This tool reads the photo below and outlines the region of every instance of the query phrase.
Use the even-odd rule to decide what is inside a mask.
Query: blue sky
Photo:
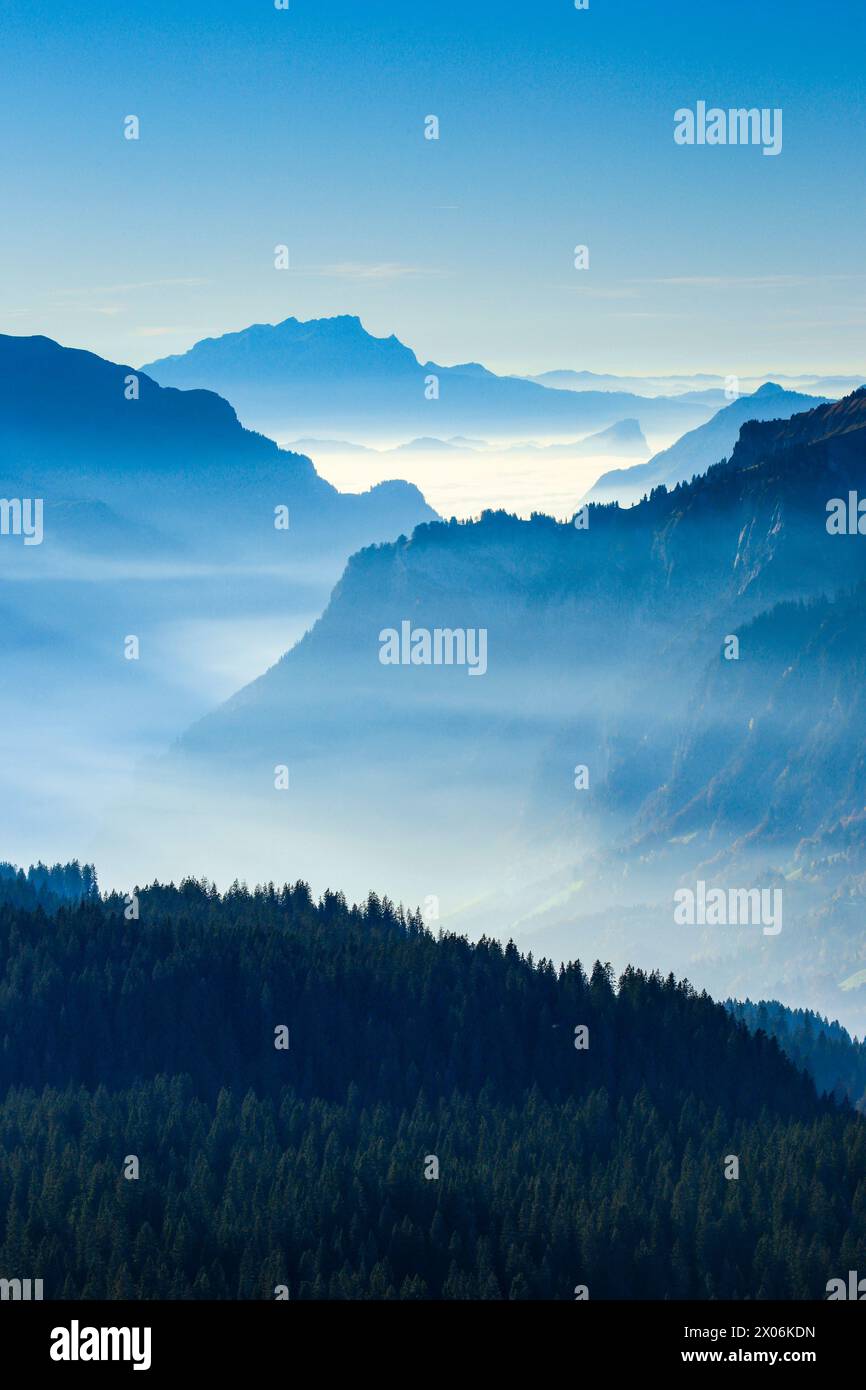
[[[2,183],[0,330],[45,334],[118,360],[142,362],[253,322],[356,312],[376,334],[395,333],[426,359],[482,361],[500,370],[537,371],[557,367],[636,372],[864,371],[866,314],[863,60],[866,10],[862,0],[802,1],[591,0],[587,12],[564,0],[527,3],[293,0],[285,13],[269,0],[72,0],[65,4],[4,0],[0,21],[0,176]],[[783,108],[783,151],[772,159],[753,147],[679,147],[673,141],[674,111],[703,99],[711,105]],[[273,269],[273,247],[289,245],[291,269]],[[573,269],[573,247],[590,246],[590,270]],[[123,119],[140,117],[140,141],[123,139]],[[429,113],[441,122],[439,142],[422,138]]]

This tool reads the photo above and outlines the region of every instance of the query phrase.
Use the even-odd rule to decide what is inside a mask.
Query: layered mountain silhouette
[[[182,846],[187,868],[213,861],[221,846],[265,877],[276,861],[309,874],[333,873],[330,846],[340,840],[343,880],[352,892],[384,880],[409,901],[436,900],[444,917],[474,930],[513,930],[566,957],[600,939],[612,958],[699,972],[717,990],[744,993],[756,968],[764,991],[786,1001],[805,970],[817,1005],[857,1012],[864,969],[857,922],[866,884],[866,761],[859,694],[865,672],[859,622],[866,572],[856,499],[866,490],[866,390],[801,411],[802,399],[771,384],[726,408],[648,468],[699,477],[650,491],[635,507],[596,504],[575,524],[489,512],[473,523],[440,523],[411,484],[387,483],[358,496],[337,493],[306,458],[240,426],[232,405],[209,390],[164,388],[144,374],[42,339],[0,338],[0,424],[5,496],[45,497],[45,544],[31,549],[4,537],[0,599],[22,699],[35,698],[58,651],[78,656],[69,677],[76,702],[97,690],[99,712],[166,710],[170,664],[151,662],[133,686],[119,654],[124,632],[141,632],[156,647],[160,620],[275,615],[297,597],[281,545],[326,578],[354,551],[321,619],[274,667],[192,728],[107,835]],[[673,929],[670,906],[676,886],[712,876],[734,886],[783,885],[790,905],[780,938]],[[514,446],[527,451],[642,447],[639,416],[616,418],[598,439]],[[492,440],[472,435],[418,435],[400,454],[482,451]],[[853,527],[828,531],[828,502],[853,506]],[[52,568],[60,556],[106,568],[97,587],[90,573]],[[429,654],[437,632],[465,656],[440,664]],[[171,583],[141,588],[137,566],[158,566]],[[288,538],[272,525],[279,504],[291,515]],[[406,360],[401,345],[385,340],[384,359]],[[309,367],[315,377],[322,343],[310,344]],[[397,642],[396,661],[382,661],[385,640]],[[233,577],[225,584],[213,578],[227,564]],[[722,655],[736,637],[737,660]]]
[[[643,431],[675,436],[707,419],[712,408],[703,404],[653,399],[624,392],[599,391],[580,394],[552,391],[528,379],[497,376],[476,362],[449,366],[419,361],[414,352],[395,337],[377,338],[367,332],[357,317],[340,316],[303,322],[291,317],[276,325],[263,324],[200,342],[184,354],[153,361],[142,369],[164,386],[213,389],[230,400],[244,422],[280,439],[337,431],[351,439],[360,436],[396,443],[410,434],[426,436],[468,432],[494,439],[529,434],[568,438],[610,426],[625,418],[637,418]]]
[[[637,419],[625,419],[580,440],[541,445],[534,441],[518,441],[497,447],[487,440],[455,436],[449,439],[433,437],[419,437],[387,450],[379,450],[354,442],[309,438],[293,441],[292,446],[311,455],[350,454],[378,455],[396,458],[411,456],[440,454],[452,459],[461,455],[491,453],[498,457],[504,454],[532,455],[541,453],[547,456],[590,458],[610,456],[621,458],[631,456],[643,458],[651,451]]]
[[[280,663],[187,734],[171,767],[176,787],[209,778],[208,797],[243,798],[245,820],[274,845],[309,846],[328,824],[371,873],[386,847],[399,892],[440,896],[460,921],[487,926],[495,919],[529,935],[551,956],[581,947],[581,932],[637,959],[701,970],[714,987],[735,989],[750,970],[781,998],[804,971],[829,1008],[860,958],[860,938],[845,904],[857,899],[865,865],[859,828],[866,791],[866,739],[858,707],[862,654],[857,622],[866,574],[864,538],[827,532],[827,501],[866,489],[866,390],[785,420],[747,423],[729,461],[629,509],[591,506],[588,528],[488,512],[477,523],[421,525],[410,538],[353,556],[320,622]],[[672,924],[673,892],[698,874],[738,886],[783,883],[791,901],[784,931],[770,945],[759,928],[685,930]],[[473,680],[466,665],[381,664],[382,635],[407,623],[411,630],[486,632],[486,674]],[[292,793],[275,799],[272,772],[277,763],[291,767]],[[575,790],[575,767],[588,769],[589,789]],[[723,657],[731,635],[741,644],[737,661]],[[821,952],[814,951],[818,917],[825,923]]]
[[[681,400],[700,400],[721,407],[731,398],[726,394],[729,380],[719,375],[705,373],[659,376],[629,376],[562,369],[556,369],[533,376],[528,379],[553,388],[573,391],[604,390],[624,391],[642,395],[661,395],[677,397]],[[808,394],[838,397],[849,394],[863,385],[866,374],[860,376],[803,374],[793,376],[771,373],[771,379],[782,384],[784,389]],[[740,378],[740,386],[744,393],[753,394],[767,378],[756,379]]]
[[[336,554],[342,559],[359,545],[394,536],[435,515],[413,484],[390,481],[362,495],[343,495],[318,475],[310,459],[281,450],[270,440],[242,428],[231,405],[212,392],[165,389],[144,374],[42,337],[19,338],[2,335],[0,339],[0,436],[4,489],[46,500],[46,554],[55,538],[91,553],[100,532],[109,540],[118,512],[124,519],[126,553],[134,547],[138,527],[152,528],[140,537],[139,552],[149,554],[157,531],[184,549],[210,557],[277,554],[286,552],[285,535],[275,532],[274,517],[277,506],[287,507],[292,551],[309,555]],[[79,506],[80,530],[67,508]]]
[[[6,852],[38,826],[40,836],[84,846],[110,813],[118,787],[134,782],[138,759],[166,746],[186,724],[242,684],[296,639],[320,611],[349,554],[370,543],[397,537],[436,515],[413,484],[386,481],[364,493],[341,493],[318,475],[311,461],[241,427],[231,406],[212,392],[164,389],[146,375],[41,337],[0,337],[0,497],[7,503],[0,542],[0,599],[4,658],[0,680],[0,800],[7,809]],[[42,503],[42,543],[28,545],[14,509]]]
[[[510,446],[508,452],[542,452],[547,455],[580,458],[624,457],[645,458],[650,451],[647,441],[637,419],[623,419],[605,429],[575,442],[549,444],[544,446],[528,444],[517,444]]]
[[[785,390],[774,382],[767,382],[751,395],[737,399],[718,411],[710,420],[688,433],[644,464],[603,474],[589,491],[585,500],[601,502],[617,501],[624,505],[635,501],[659,485],[671,486],[688,480],[729,456],[738,438],[741,426],[748,420],[784,419],[825,402],[826,398],[809,396]]]

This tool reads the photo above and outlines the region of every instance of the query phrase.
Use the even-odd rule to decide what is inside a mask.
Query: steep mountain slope
[[[866,792],[864,681],[866,677],[866,635],[863,630],[866,589],[862,584],[851,593],[806,604],[782,604],[761,615],[741,631],[738,661],[716,660],[708,670],[694,701],[688,726],[676,750],[670,776],[644,814],[659,837],[706,835],[708,845],[723,832],[728,837],[787,843],[829,832],[854,811]]]
[[[0,666],[0,831],[5,855],[20,853],[33,827],[68,857],[83,852],[122,787],[134,784],[137,761],[170,743],[179,730],[260,670],[316,619],[350,552],[371,542],[400,536],[436,515],[413,484],[387,481],[365,493],[342,493],[318,476],[311,461],[241,427],[231,407],[214,393],[164,389],[141,373],[42,338],[0,337],[0,494],[14,523],[18,504],[42,504],[42,543],[30,545],[2,513],[0,541],[0,603],[4,632],[4,660]]]
[[[708,983],[736,994],[754,991],[756,984],[792,1004],[806,996],[862,1033],[866,1024],[866,957],[862,929],[862,904],[866,888],[866,752],[861,694],[866,665],[862,618],[864,605],[862,537],[827,534],[827,502],[863,490],[865,390],[851,397],[785,422],[746,425],[730,463],[710,470],[705,480],[676,491],[690,506],[703,489],[748,478],[772,513],[772,525],[760,514],[740,529],[734,568],[754,594],[769,597],[780,562],[818,597],[761,610],[750,624],[734,618],[723,626],[739,640],[738,659],[727,661],[719,648],[707,662],[694,649],[687,659],[693,677],[682,682],[690,697],[664,759],[656,759],[643,799],[619,825],[619,847],[535,887],[541,910],[522,904],[534,947],[555,954],[574,939],[575,915],[603,913],[602,940],[614,916],[628,939],[651,926],[654,943],[691,971],[681,952],[687,945]],[[696,879],[721,888],[776,887],[784,896],[784,930],[769,943],[755,928],[733,931],[696,930],[678,944],[670,909],[675,888],[694,887]],[[624,775],[620,772],[600,789],[593,809],[610,823],[622,803]],[[792,503],[812,493],[812,530],[797,525]],[[642,904],[636,916],[627,904]]]
[[[563,952],[577,912],[596,927],[608,908],[644,903],[665,965],[691,969],[698,957],[717,988],[742,989],[745,964],[716,937],[670,930],[673,889],[711,862],[727,884],[750,886],[754,872],[794,874],[789,893],[803,895],[802,932],[824,911],[835,921],[819,958],[792,924],[768,953],[761,932],[751,935],[774,993],[810,967],[830,994],[858,968],[862,946],[835,895],[850,895],[866,866],[858,834],[866,757],[857,693],[863,682],[857,619],[866,567],[862,538],[827,533],[828,499],[866,488],[866,396],[864,392],[787,420],[745,426],[730,461],[670,493],[660,489],[636,508],[592,507],[587,530],[538,517],[528,522],[489,513],[477,523],[421,526],[410,539],[354,555],[324,615],[309,634],[271,670],[189,731],[166,770],[184,820],[218,835],[215,806],[243,807],[235,836],[297,854],[319,874],[326,831],[345,837],[348,882],[391,863],[397,891],[415,901],[429,893],[485,930],[496,917],[538,934],[547,955]],[[380,659],[389,630],[397,640],[406,623],[411,632],[462,631],[472,645],[484,631],[483,674],[464,664],[426,664],[423,644],[391,666]],[[651,940],[636,941],[630,927],[607,952],[652,961]],[[274,795],[274,768],[284,763],[291,771],[290,795]],[[575,791],[575,766],[588,768],[589,792]],[[721,657],[731,634],[740,640],[739,661]],[[752,949],[741,933],[736,950]]]
[[[343,555],[372,540],[398,535],[434,515],[413,485],[400,482],[384,484],[365,495],[343,496],[317,475],[310,459],[282,451],[270,440],[242,429],[230,404],[211,392],[164,389],[146,376],[82,351],[66,349],[46,338],[17,338],[0,335],[0,441],[3,475],[29,496],[44,496],[48,512],[72,501],[101,505],[172,536],[176,545],[240,558],[239,547],[285,555],[285,536],[274,532],[274,508],[289,507],[292,551],[318,555],[323,549]],[[81,549],[92,550],[93,538],[89,531],[81,537]],[[72,543],[76,527],[64,527],[66,540]],[[145,536],[138,549],[147,554],[151,537]],[[126,537],[128,548],[135,543],[134,533]]]
[[[690,479],[730,456],[743,424],[750,420],[767,420],[786,419],[798,412],[806,411],[826,402],[826,398],[809,396],[785,390],[773,383],[766,383],[752,395],[739,398],[719,411],[709,421],[684,435],[669,448],[656,455],[646,463],[626,470],[618,469],[604,474],[589,491],[585,500],[601,502],[617,501],[622,505],[629,505],[659,485],[671,486]]]
[[[295,681],[296,670],[312,682],[335,662],[382,697],[392,673],[379,662],[379,632],[408,612],[414,625],[488,626],[490,661],[485,683],[466,681],[466,671],[410,666],[396,699],[408,707],[425,700],[425,683],[443,679],[436,698],[492,702],[490,688],[523,671],[527,650],[564,674],[578,665],[573,651],[547,645],[549,626],[570,614],[587,631],[604,637],[597,651],[586,645],[583,660],[640,661],[662,631],[668,639],[715,653],[724,634],[700,632],[708,621],[746,620],[779,600],[809,597],[849,587],[866,573],[866,554],[854,538],[827,535],[826,500],[845,483],[855,486],[866,468],[866,391],[787,422],[750,426],[729,463],[670,493],[660,490],[637,508],[593,507],[587,531],[540,517],[528,523],[490,512],[475,523],[422,526],[412,537],[353,556],[322,620],[293,652],[226,710],[267,702],[267,690]],[[612,646],[607,625],[613,615],[626,630]],[[532,671],[521,681],[530,691],[536,684]],[[202,726],[216,730],[220,716]]]
[[[338,430],[349,438],[366,437],[398,444],[408,434],[441,436],[454,433],[479,433],[493,440],[527,434],[566,437],[604,428],[628,416],[638,419],[643,430],[671,437],[707,419],[711,406],[645,398],[621,392],[567,393],[553,391],[523,378],[498,376],[476,363],[443,366],[432,362],[421,363],[413,352],[393,336],[381,339],[368,334],[357,317],[340,316],[305,322],[290,318],[276,325],[255,325],[241,332],[201,341],[185,354],[154,361],[142,369],[163,385],[216,390],[230,400],[244,422],[281,439]],[[433,398],[429,378],[436,377],[438,395]]]

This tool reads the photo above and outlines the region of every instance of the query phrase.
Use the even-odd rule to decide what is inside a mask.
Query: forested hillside
[[[616,985],[605,966],[556,968],[492,941],[430,935],[419,918],[373,896],[359,909],[333,893],[314,904],[306,885],[227,892],[192,882],[57,907],[53,914],[0,904],[0,1009],[4,1087],[0,1116],[0,1276],[43,1278],[46,1297],[272,1298],[285,1285],[292,1298],[573,1298],[579,1285],[592,1297],[823,1298],[827,1280],[855,1266],[866,1235],[866,1125],[851,1110],[820,1099],[771,1038],[750,1031],[686,983],[628,970]],[[739,1178],[725,1178],[731,1155],[739,1158]]]
[[[762,1030],[776,1039],[789,1057],[812,1077],[819,1092],[847,1098],[862,1111],[866,1110],[866,1043],[852,1037],[842,1025],[810,1010],[788,1008],[776,1001],[762,1000],[756,1003],[748,999],[744,1001],[729,1000],[726,1005],[735,1017],[745,1022],[752,1031]]]

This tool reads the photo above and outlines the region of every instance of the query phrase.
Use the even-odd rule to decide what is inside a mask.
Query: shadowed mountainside
[[[767,988],[810,968],[830,994],[858,968],[863,947],[844,909],[866,868],[859,832],[865,750],[858,707],[863,657],[859,623],[866,556],[860,537],[827,533],[827,500],[866,486],[866,390],[790,420],[747,424],[729,462],[629,510],[593,506],[587,531],[539,517],[527,522],[489,513],[476,523],[421,526],[411,538],[354,555],[320,622],[278,665],[188,732],[170,765],[175,790],[206,780],[210,797],[244,796],[244,823],[272,845],[314,846],[320,822],[347,836],[347,873],[399,851],[398,892],[439,893],[458,917],[480,927],[500,913],[520,931],[556,931],[543,939],[549,954],[564,953],[583,917],[596,931],[599,913],[613,906],[604,949],[621,926],[620,909],[643,902],[668,962],[692,968],[695,950],[717,988],[739,979],[738,953],[760,948]],[[761,871],[803,905],[771,949],[759,930],[724,937],[671,929],[673,888],[699,871],[747,888]],[[486,673],[473,680],[466,665],[381,664],[382,632],[411,629],[486,630]],[[291,766],[291,795],[274,797],[273,767]],[[817,915],[826,922],[823,950],[807,962]],[[575,763],[589,769],[590,791],[577,794],[572,783]],[[651,957],[628,928],[619,944]],[[740,640],[739,660],[721,655],[731,634]]]

